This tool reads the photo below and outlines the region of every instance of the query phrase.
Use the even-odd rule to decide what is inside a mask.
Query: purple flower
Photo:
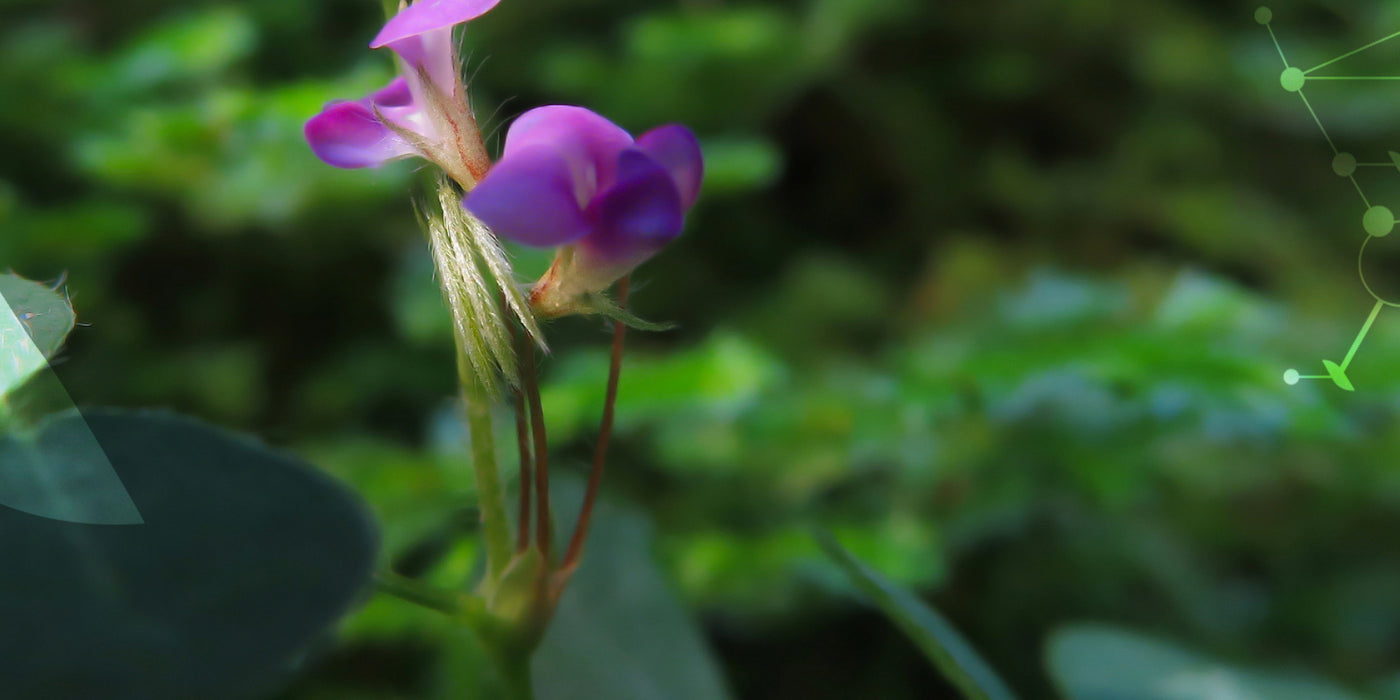
[[[304,133],[313,152],[326,163],[341,168],[375,167],[401,157],[420,156],[432,160],[467,187],[490,165],[461,86],[452,33],[455,26],[476,18],[493,8],[499,0],[421,0],[405,8],[390,19],[371,43],[370,48],[388,47],[400,57],[400,75],[383,88],[358,101],[333,102],[306,123]]]
[[[657,127],[634,140],[625,130],[587,109],[573,106],[546,106],[524,113],[509,128],[502,158],[464,199],[465,207],[502,237],[533,246],[567,246],[555,268],[543,281],[568,287],[566,295],[599,291],[661,249],[681,232],[686,211],[694,204],[700,189],[704,161],[692,131],[679,124]]]

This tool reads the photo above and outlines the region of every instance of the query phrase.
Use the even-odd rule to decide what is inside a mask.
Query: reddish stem
[[[517,536],[517,552],[523,552],[529,546],[532,479],[532,462],[527,408],[525,402],[523,382],[512,394],[517,436],[517,445],[519,457],[519,498]],[[527,352],[534,352],[526,336],[516,324],[510,322],[509,327],[513,347],[518,361]],[[504,313],[509,317],[509,310],[505,294],[498,294],[498,301]]]
[[[546,558],[551,550],[552,531],[550,513],[547,437],[538,385],[534,345],[529,345],[524,354],[524,369],[522,375],[522,380],[530,408],[530,417],[534,441],[535,487],[537,493],[536,530],[537,545]]]
[[[516,416],[517,443],[519,454],[519,498],[517,544],[517,550],[523,552],[529,545],[531,505],[532,475],[532,464],[529,429],[527,423],[527,408],[522,390],[517,390],[514,394],[514,408]],[[532,348],[527,349],[532,352]]]
[[[591,522],[591,518],[605,468],[607,452],[613,427],[620,374],[626,327],[623,323],[615,320],[614,325],[610,368],[601,423],[591,471],[580,513],[568,548],[560,568],[567,571],[578,563]],[[624,276],[618,284],[617,299],[619,305],[625,307],[629,291],[630,276]]]

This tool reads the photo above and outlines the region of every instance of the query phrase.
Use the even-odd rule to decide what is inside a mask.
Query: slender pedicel
[[[517,544],[517,552],[523,552],[528,548],[530,540],[532,474],[533,473],[528,411],[523,387],[517,387],[513,393],[513,398],[519,457],[519,498]],[[528,342],[522,342],[523,335],[512,325],[513,338],[517,353],[523,356],[526,352],[533,353],[534,349]]]
[[[567,571],[578,563],[590,525],[592,513],[605,469],[607,452],[613,427],[626,328],[622,322],[614,321],[610,368],[600,429],[591,472],[580,513],[569,545],[561,566],[562,570]],[[625,275],[620,279],[617,289],[617,304],[625,308],[630,287],[630,275]]]
[[[522,374],[522,384],[529,402],[531,425],[534,439],[535,485],[537,494],[536,503],[536,537],[538,546],[548,561],[548,555],[551,550],[552,533],[549,494],[549,483],[547,441],[547,436],[538,386],[535,348],[532,346],[527,348],[524,354],[524,370]]]

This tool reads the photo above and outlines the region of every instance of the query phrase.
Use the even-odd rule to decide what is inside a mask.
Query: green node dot
[[[1296,369],[1287,369],[1283,374],[1283,381],[1289,385],[1296,385],[1300,379],[1300,375]]]
[[[1370,237],[1383,237],[1390,233],[1395,223],[1394,216],[1390,210],[1383,206],[1372,206],[1365,213],[1363,217],[1363,227]]]
[[[1351,175],[1355,172],[1357,165],[1356,159],[1352,154],[1345,152],[1340,152],[1334,158],[1332,162],[1332,168],[1337,175],[1343,177],[1347,177]]]
[[[1306,77],[1301,69],[1294,67],[1289,67],[1282,72],[1280,78],[1280,83],[1285,90],[1291,92],[1297,92],[1301,90],[1306,80]]]
[[[1254,17],[1256,22],[1261,25],[1266,25],[1272,20],[1272,14],[1271,9],[1265,6],[1261,6],[1255,12]]]

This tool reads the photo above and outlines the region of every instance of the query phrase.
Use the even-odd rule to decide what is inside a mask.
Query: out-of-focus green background
[[[1372,304],[1356,278],[1363,208],[1300,100],[1279,88],[1280,61],[1251,4],[1205,2],[814,0],[644,2],[640,0],[507,0],[464,33],[476,104],[496,143],[512,116],[540,103],[584,103],[637,132],[662,122],[685,121],[702,137],[709,173],[684,237],[639,271],[638,314],[680,324],[676,332],[632,335],[606,494],[655,523],[655,559],[706,635],[734,695],[743,698],[929,698],[949,691],[887,620],[855,602],[808,536],[813,524],[829,529],[866,562],[936,603],[1026,698],[1050,696],[1041,655],[1049,631],[1069,621],[1096,620],[1140,630],[1238,664],[1311,671],[1355,688],[1376,688],[1400,668],[1400,311],[1383,311],[1350,367],[1353,395],[1321,381],[1285,386],[1285,368],[1320,374],[1322,358],[1341,360]],[[3,0],[0,17],[0,265],[35,279],[64,275],[81,321],[57,371],[80,404],[171,407],[295,450],[357,486],[384,522],[387,562],[445,585],[470,575],[470,478],[455,412],[452,337],[412,209],[416,161],[374,171],[337,171],[316,162],[301,139],[301,123],[329,99],[358,97],[393,74],[388,56],[364,49],[384,15],[375,0]],[[430,698],[454,644],[438,619],[394,600],[376,600],[345,622],[339,643],[316,656],[287,698]],[[580,472],[593,440],[605,372],[605,326],[574,319],[553,324],[544,398],[560,470]],[[1400,29],[1400,3],[1277,2],[1273,25],[1292,61],[1307,67]],[[1310,83],[1306,93],[1339,146],[1371,162],[1400,147],[1400,100],[1391,83]],[[1366,269],[1378,292],[1400,301],[1400,236],[1373,244]],[[1358,172],[1370,198],[1400,210],[1400,172],[1376,167]],[[1400,41],[1351,58],[1354,74],[1400,74]],[[517,250],[523,274],[541,272],[549,254]]]

